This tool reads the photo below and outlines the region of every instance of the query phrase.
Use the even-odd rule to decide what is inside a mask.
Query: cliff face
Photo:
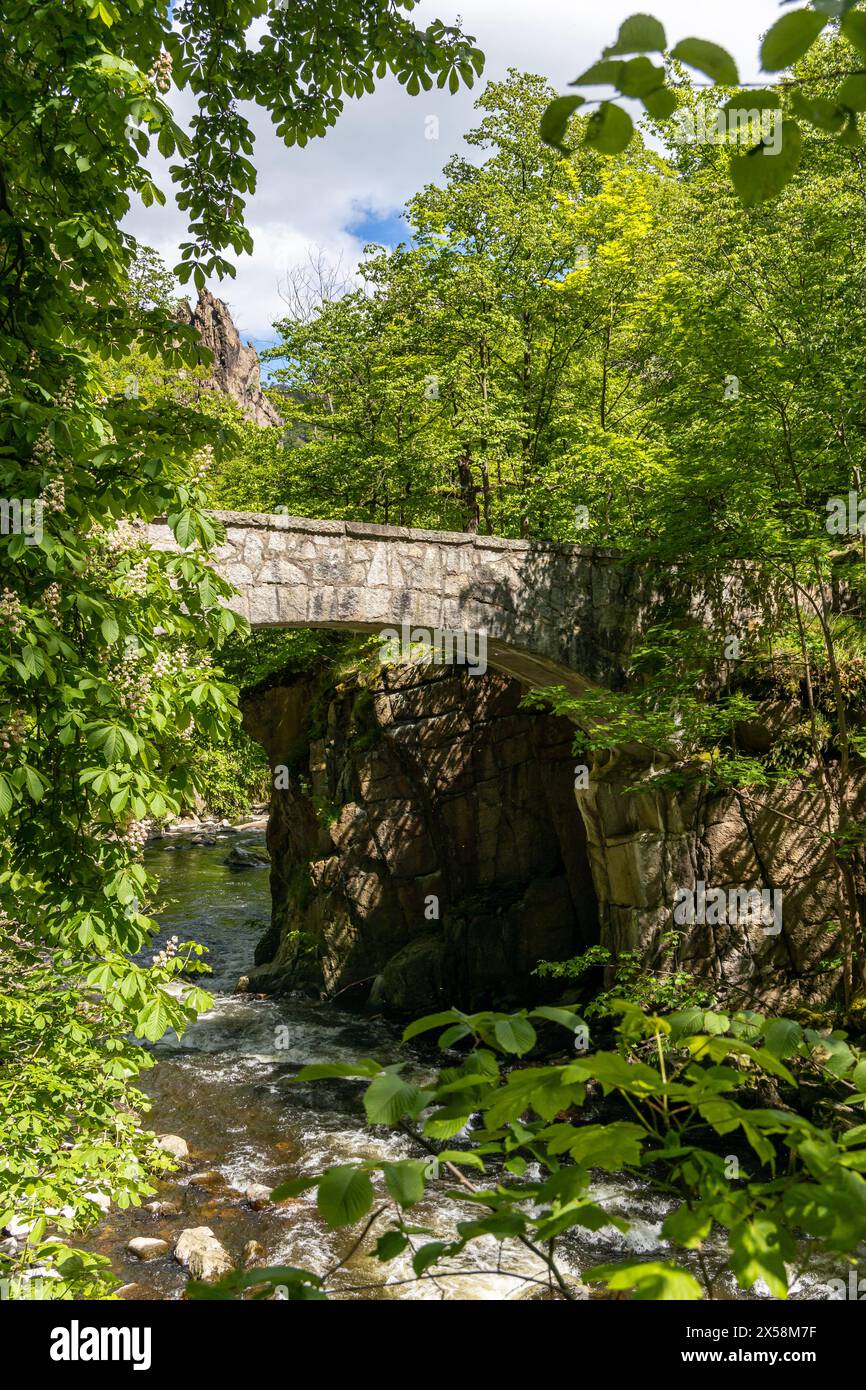
[[[330,697],[318,737],[305,741],[304,714],[311,692],[303,683],[269,690],[246,699],[245,727],[265,744],[274,766],[291,761],[290,788],[273,792],[269,838],[272,861],[273,924],[253,980],[259,989],[318,982],[330,995],[356,985],[353,994],[407,1012],[455,1003],[474,1008],[505,1000],[522,1001],[545,992],[531,973],[539,959],[569,958],[597,939],[597,908],[586,851],[586,836],[574,797],[573,729],[564,720],[518,711],[519,686],[496,674],[472,677],[449,668],[388,668],[372,688],[353,683]]]
[[[800,1004],[819,1007],[826,1003],[837,984],[842,951],[833,865],[825,834],[822,801],[817,789],[797,779],[785,787],[753,794],[748,790],[712,795],[700,792],[639,793],[631,789],[640,781],[642,770],[614,760],[608,768],[594,768],[588,789],[578,794],[599,905],[599,939],[617,955],[630,949],[654,969],[662,962],[665,936],[675,927],[672,910],[678,890],[703,885],[725,892],[761,887],[776,895],[779,917],[766,927],[756,922],[699,920],[678,928],[678,941],[666,960],[721,988],[721,996],[733,1006],[783,1009]],[[862,863],[855,859],[852,868],[861,903],[866,900]],[[858,802],[866,816],[866,779],[860,778]]]
[[[261,390],[259,357],[251,344],[242,342],[226,304],[205,288],[200,291],[195,310],[187,303],[182,304],[177,317],[196,329],[203,343],[213,354],[210,380],[205,389],[220,390],[238,402],[248,419],[261,426],[275,426],[281,424],[281,417]]]
[[[823,1005],[837,983],[840,948],[833,874],[816,791],[797,783],[767,795],[633,791],[646,770],[616,759],[593,769],[587,788],[575,788],[574,728],[564,720],[517,710],[521,687],[496,673],[477,678],[451,668],[386,668],[372,685],[354,678],[322,695],[305,679],[253,693],[245,700],[245,726],[267,749],[273,767],[289,766],[288,788],[280,774],[272,798],[269,838],[272,866],[273,922],[258,951],[253,988],[276,989],[307,985],[416,1014],[441,1006],[481,1007],[537,999],[544,989],[532,973],[539,959],[565,959],[600,941],[616,955],[633,950],[649,970],[682,968],[714,985],[733,1007]],[[726,892],[758,886],[781,896],[778,931],[756,922],[699,920],[676,928],[672,910],[679,891],[700,884]],[[854,867],[859,891],[866,895],[861,869]]]

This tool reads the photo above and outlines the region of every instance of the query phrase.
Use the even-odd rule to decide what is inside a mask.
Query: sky
[[[274,341],[272,324],[286,309],[279,292],[288,271],[318,249],[351,272],[367,241],[392,246],[407,235],[400,211],[413,192],[438,178],[446,160],[457,151],[468,152],[461,135],[478,122],[472,106],[486,80],[503,78],[510,67],[545,75],[561,92],[614,41],[620,21],[638,8],[634,0],[452,0],[422,0],[410,17],[422,27],[435,17],[452,24],[458,17],[486,55],[485,69],[473,92],[462,89],[454,95],[436,90],[410,98],[392,78],[382,80],[375,93],[349,102],[334,128],[302,149],[287,149],[274,133],[267,112],[249,112],[257,140],[253,157],[258,170],[258,188],[247,204],[247,222],[254,240],[253,255],[237,258],[237,278],[210,282],[210,289],[228,303],[242,336],[260,347]],[[759,37],[781,13],[777,0],[646,0],[641,6],[665,23],[669,43],[694,35],[721,43],[737,58],[742,81],[758,78]],[[133,208],[124,225],[140,240],[155,247],[171,266],[178,260],[177,249],[185,234],[183,215],[174,206],[166,163],[156,159],[153,166],[168,200],[164,208]],[[183,93],[169,96],[181,121],[189,110]],[[438,119],[438,138],[428,138],[435,128],[431,115]]]

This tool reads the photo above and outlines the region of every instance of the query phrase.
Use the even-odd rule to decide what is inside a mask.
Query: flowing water
[[[254,946],[270,920],[268,869],[232,870],[223,862],[232,844],[261,849],[263,834],[238,832],[205,847],[173,836],[147,852],[148,867],[159,874],[163,898],[161,946],[170,935],[196,939],[208,948],[214,1004],[178,1041],[173,1033],[154,1047],[159,1064],[143,1078],[154,1105],[149,1122],[155,1132],[183,1135],[190,1147],[192,1164],[160,1185],[158,1197],[181,1208],[178,1217],[157,1216],[140,1209],[110,1213],[89,1246],[109,1256],[130,1300],[181,1298],[187,1275],[171,1255],[143,1264],[125,1250],[132,1236],[159,1236],[173,1245],[183,1228],[208,1225],[239,1266],[246,1242],[259,1241],[267,1264],[293,1264],[326,1275],[333,1297],[496,1300],[548,1297],[546,1268],[520,1246],[501,1260],[498,1242],[478,1242],[450,1264],[450,1276],[414,1280],[410,1253],[385,1265],[353,1246],[358,1233],[330,1230],[316,1213],[315,1192],[255,1211],[243,1192],[254,1184],[272,1185],[337,1163],[420,1155],[408,1138],[366,1126],[360,1099],[364,1086],[342,1081],[291,1084],[301,1066],[314,1062],[348,1061],[371,1055],[386,1063],[406,1058],[397,1027],[384,1019],[356,1016],[332,1005],[291,998],[262,998],[235,992],[237,981],[252,965]],[[604,1178],[592,1195],[610,1211],[628,1218],[631,1227],[624,1235],[611,1226],[594,1233],[581,1231],[562,1243],[558,1261],[577,1280],[580,1269],[598,1262],[638,1256],[669,1258],[659,1231],[670,1204],[630,1179]],[[458,1211],[443,1182],[428,1189],[428,1198],[412,1211],[412,1223],[430,1230],[414,1242],[453,1237],[455,1219],[478,1214],[468,1203]],[[794,1297],[828,1297],[822,1282],[812,1277],[800,1282]],[[420,1079],[430,1076],[423,1053],[408,1054]],[[737,1297],[731,1281],[722,1277],[716,1296]],[[219,1175],[199,1184],[191,1178],[209,1169]]]

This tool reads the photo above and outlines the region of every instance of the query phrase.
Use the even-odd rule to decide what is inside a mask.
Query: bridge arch
[[[603,548],[411,529],[359,522],[321,520],[277,514],[221,512],[213,514],[225,527],[225,540],[215,553],[215,566],[237,592],[231,605],[255,627],[318,628],[371,633],[407,625],[434,631],[485,633],[488,665],[530,686],[561,684],[576,692],[592,684],[620,686],[626,658],[647,600],[634,567]],[[149,540],[156,548],[176,550],[177,544],[166,522],[149,526]]]

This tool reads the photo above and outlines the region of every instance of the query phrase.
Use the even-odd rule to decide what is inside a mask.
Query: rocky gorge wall
[[[615,760],[607,767],[595,767],[586,790],[578,794],[600,910],[599,939],[617,956],[632,950],[651,968],[679,966],[713,986],[722,1002],[732,1006],[782,1010],[800,1005],[820,1008],[827,1002],[838,981],[841,946],[833,864],[824,827],[823,800],[817,788],[799,779],[769,792],[635,791],[648,770]],[[726,892],[758,888],[778,896],[779,924],[752,921],[700,922],[678,927],[672,914],[678,891],[701,885]],[[861,904],[866,896],[862,865],[853,866]],[[866,814],[866,783],[860,778],[857,804]]]
[[[531,974],[539,959],[564,960],[599,942],[618,956],[633,950],[647,969],[683,967],[738,1006],[822,1005],[835,987],[839,949],[834,887],[817,791],[796,783],[770,794],[637,790],[649,769],[620,757],[592,767],[586,788],[575,785],[574,727],[563,719],[518,709],[522,686],[500,674],[469,675],[454,668],[389,667],[322,692],[306,677],[246,694],[245,726],[267,748],[272,768],[289,768],[273,792],[269,828],[274,921],[258,952],[250,987],[271,990],[305,985],[410,1013],[453,1004],[472,1008],[539,998],[544,986]],[[765,888],[782,894],[781,930],[775,935],[756,923],[693,923],[671,935],[677,890],[701,883],[718,888]]]
[[[495,673],[472,677],[449,667],[390,667],[372,685],[352,681],[329,697],[319,711],[320,727],[309,733],[311,688],[305,680],[252,693],[244,702],[245,727],[266,746],[273,767],[288,766],[288,787],[273,792],[268,840],[272,863],[273,922],[250,987],[277,988],[303,983],[321,984],[330,995],[345,990],[403,1012],[458,1002],[473,1008],[545,992],[531,974],[538,960],[570,957],[597,939],[598,913],[586,849],[586,833],[574,799],[573,728],[563,719],[519,711],[520,686]]]

